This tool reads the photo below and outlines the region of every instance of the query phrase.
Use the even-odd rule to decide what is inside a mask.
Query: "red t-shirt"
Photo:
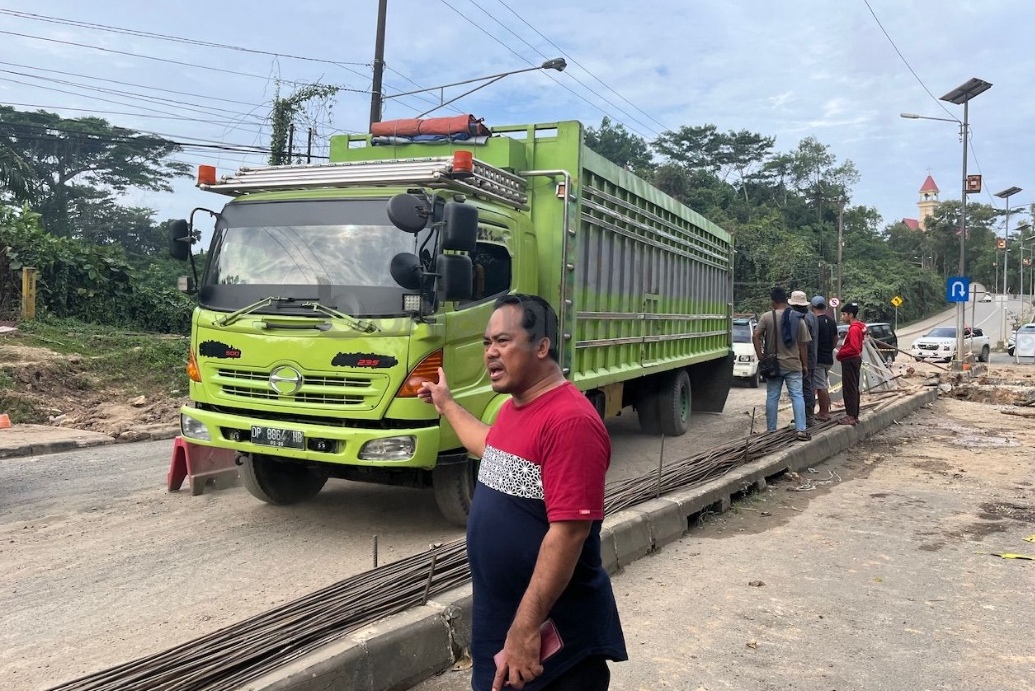
[[[529,691],[536,691],[589,655],[600,655],[616,661],[628,658],[610,583],[600,558],[600,526],[603,515],[604,482],[611,455],[610,438],[595,408],[575,386],[567,382],[521,407],[505,403],[488,434],[468,521],[467,542],[474,592],[471,651],[474,664],[472,687],[478,691],[488,690],[496,670],[493,656],[503,647],[507,631],[534,571],[542,542],[552,522],[574,520],[593,521],[570,581],[550,613],[565,647],[546,661],[543,675],[524,687]]]

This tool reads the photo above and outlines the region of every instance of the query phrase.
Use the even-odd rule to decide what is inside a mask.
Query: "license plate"
[[[251,431],[251,441],[256,444],[281,448],[304,449],[304,435],[302,431],[290,430],[261,426],[252,426]]]

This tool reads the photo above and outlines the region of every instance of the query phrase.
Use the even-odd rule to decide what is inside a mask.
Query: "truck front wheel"
[[[300,463],[280,461],[273,457],[261,454],[252,454],[243,457],[240,472],[242,482],[251,494],[262,501],[276,505],[286,505],[298,503],[315,497],[326,483],[327,477]]]
[[[477,478],[479,460],[466,457],[464,461],[437,465],[432,471],[432,483],[436,502],[442,515],[450,522],[459,526],[466,526]]]

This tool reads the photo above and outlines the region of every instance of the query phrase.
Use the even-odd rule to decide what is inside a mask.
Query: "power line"
[[[0,61],[0,65],[51,73],[80,78],[111,83],[181,95],[189,96],[209,100],[214,100],[251,107],[261,107],[269,104],[256,104],[222,97],[191,93],[158,87],[133,83],[122,80],[110,79],[77,73],[39,67],[10,62]]]
[[[90,49],[136,58],[140,58],[187,67],[206,70],[262,80],[266,82],[270,82],[270,77],[256,74],[240,72],[211,66],[193,63],[139,53],[124,51],[87,44],[4,30],[0,30],[0,34],[13,36]],[[305,83],[296,81],[280,80],[284,83],[297,86]]]
[[[521,55],[516,51],[469,17],[460,11],[447,0],[440,0],[441,3],[445,5],[484,34],[505,48],[525,63],[534,66],[534,64]],[[596,110],[620,123],[625,124],[622,120],[588,100],[587,98],[562,82],[552,74],[546,72],[547,76],[560,86],[574,95]]]
[[[944,103],[931,92],[908,62],[880,21],[873,9],[870,5],[869,0],[862,0],[867,8],[895,51],[917,81],[930,97],[938,104],[941,109],[955,119],[957,117],[945,107]]]
[[[89,108],[74,107],[59,105],[38,104],[15,102],[6,102],[2,105],[45,110],[68,110],[103,115],[122,115],[147,119],[163,119],[187,122],[193,122],[217,125],[239,125],[233,121],[214,121],[209,119],[195,118],[173,115],[159,115],[147,113],[137,113],[126,111],[101,110]]]
[[[614,94],[651,121],[661,127],[663,132],[670,129],[636,105],[597,76],[526,20],[504,0],[496,0],[524,24],[548,43],[565,57]]]
[[[14,16],[19,18],[48,23],[73,26],[108,32],[211,48],[215,48],[282,58],[330,64],[339,67],[353,66],[370,67],[370,63],[348,62],[288,54],[200,40],[114,26],[56,17],[0,8],[0,14]]]
[[[0,81],[8,82],[39,89],[75,96],[81,98],[86,98],[91,100],[129,107],[160,114],[165,114],[168,110],[160,110],[156,108],[151,108],[143,105],[105,98],[100,96],[84,94],[73,91],[24,82],[15,79],[0,77]],[[185,110],[196,112],[202,115],[212,116],[212,113],[190,108],[186,106],[180,106]],[[260,120],[256,123],[252,123],[253,127],[256,125],[261,125],[264,121]],[[236,127],[245,128],[243,123]]]

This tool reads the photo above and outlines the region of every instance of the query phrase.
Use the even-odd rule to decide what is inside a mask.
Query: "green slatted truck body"
[[[497,127],[484,145],[459,142],[372,145],[370,135],[344,135],[331,138],[331,166],[312,166],[313,173],[336,165],[356,172],[347,185],[294,189],[258,189],[236,194],[224,211],[236,205],[307,203],[342,204],[343,215],[358,200],[383,200],[413,188],[375,175],[380,163],[437,160],[461,150],[471,151],[476,160],[510,175],[510,187],[524,185],[523,194],[508,200],[444,178],[421,189],[478,207],[479,247],[471,256],[475,270],[474,295],[464,302],[441,302],[429,318],[414,320],[402,315],[350,314],[376,324],[378,332],[351,334],[333,319],[327,331],[280,333],[235,322],[232,336],[212,331],[227,308],[206,307],[203,281],[202,302],[195,314],[192,350],[203,379],[190,387],[195,404],[182,412],[207,430],[209,439],[190,439],[198,443],[235,449],[242,454],[246,484],[260,498],[278,503],[272,477],[282,482],[299,468],[319,476],[433,487],[442,513],[459,523],[465,519],[478,463],[466,457],[453,431],[423,401],[397,393],[415,367],[439,352],[456,400],[478,417],[491,423],[506,397],[492,392],[482,360],[482,335],[496,298],[508,292],[537,293],[552,304],[560,317],[559,357],[566,376],[590,397],[602,415],[611,416],[632,405],[645,432],[678,435],[690,430],[691,410],[721,412],[732,382],[732,238],[727,232],[654,187],[587,148],[578,121]],[[319,404],[326,400],[283,395],[244,401],[213,372],[228,372],[225,362],[209,362],[198,350],[200,341],[234,342],[237,367],[250,371],[256,387],[278,366],[291,366],[307,381],[363,383],[367,399],[344,398],[341,406]],[[307,441],[302,449],[275,447],[243,438],[252,427],[271,424],[329,442],[316,449]],[[416,442],[409,458],[370,458],[362,449],[391,447],[383,439],[409,436]],[[373,370],[340,353],[381,356],[398,364]],[[377,257],[376,248],[363,248],[367,268],[388,275],[389,256]],[[210,253],[219,253],[217,232]]]

